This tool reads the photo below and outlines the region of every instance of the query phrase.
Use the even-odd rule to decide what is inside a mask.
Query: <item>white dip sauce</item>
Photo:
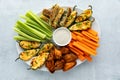
[[[53,40],[56,44],[60,46],[64,46],[68,44],[70,42],[71,38],[71,34],[69,30],[66,28],[62,27],[57,29],[53,32]]]

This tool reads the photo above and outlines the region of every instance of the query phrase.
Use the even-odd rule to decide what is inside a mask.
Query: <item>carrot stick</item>
[[[79,40],[84,41],[84,43],[88,44],[86,43],[88,43],[93,46],[98,47],[100,45],[92,41],[85,38],[83,38],[79,36],[77,36],[78,41],[81,41]]]
[[[91,29],[86,30],[93,35],[95,36],[99,35],[98,34],[95,30]]]
[[[82,30],[82,34],[94,41],[97,42],[98,42],[99,39],[97,37],[93,36],[87,32],[83,31]]]
[[[90,44],[86,42],[82,41],[81,40],[82,43],[95,50],[96,50],[97,47]]]
[[[72,34],[72,39],[75,40],[76,40],[76,36],[72,31],[71,36]]]
[[[88,39],[90,38],[88,38],[79,32],[75,32],[77,31],[73,32],[76,36],[80,36]]]
[[[92,49],[80,42],[73,42],[73,46],[74,46],[83,51],[87,53],[95,56],[96,55],[96,51]]]
[[[78,55],[78,58],[82,61],[84,61],[86,58],[82,55]]]
[[[85,56],[87,55],[84,56],[90,63],[92,60],[91,56]]]
[[[91,34],[87,31],[81,31],[83,32],[90,36],[91,37],[95,38],[95,39],[99,40],[98,36],[95,36]]]
[[[84,55],[84,53],[80,50],[79,49],[72,46],[69,46],[71,51],[77,54],[80,53],[78,54]]]

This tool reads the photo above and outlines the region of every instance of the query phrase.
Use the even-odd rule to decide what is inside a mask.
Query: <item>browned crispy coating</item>
[[[63,54],[68,54],[70,52],[69,48],[65,47],[61,47],[60,50],[62,53]]]
[[[53,73],[55,72],[55,69],[54,60],[50,60],[52,61],[46,61],[45,65],[50,72]]]
[[[73,62],[65,63],[63,70],[64,71],[66,71],[72,68],[76,65],[76,61]]]
[[[51,10],[45,9],[43,9],[42,13],[45,17],[46,16],[50,18],[51,14]]]
[[[48,58],[47,60],[49,61],[54,60],[54,48],[53,47],[50,51],[50,55],[49,53]]]
[[[56,48],[55,47],[54,52],[55,59],[61,59],[62,57],[62,52]]]
[[[63,68],[65,63],[65,62],[62,58],[61,60],[57,60],[55,63],[55,70],[59,70]]]
[[[63,56],[63,59],[66,61],[64,62],[69,62],[76,61],[77,57],[75,54],[71,53],[69,54],[67,54]]]

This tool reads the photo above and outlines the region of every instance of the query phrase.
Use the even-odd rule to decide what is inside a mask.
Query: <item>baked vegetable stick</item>
[[[64,12],[64,9],[62,8],[61,7],[58,13],[53,22],[52,26],[55,28],[59,27],[58,26],[58,22],[60,21],[60,19],[62,16]]]
[[[96,55],[96,51],[95,51],[87,46],[80,42],[73,42],[73,46],[74,46],[85,52],[94,56]]]
[[[67,10],[65,10],[63,15],[59,24],[60,26],[64,26],[68,16],[69,16],[71,12],[71,8],[67,8]]]

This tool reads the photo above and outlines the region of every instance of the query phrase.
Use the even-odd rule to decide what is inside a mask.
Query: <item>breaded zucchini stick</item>
[[[68,16],[69,16],[71,12],[71,8],[67,8],[67,10],[65,10],[61,20],[59,24],[60,26],[64,27],[66,21]]]
[[[57,28],[59,24],[58,23],[60,20],[64,12],[64,9],[62,8],[61,7],[58,13],[53,22],[52,25],[54,28]]]

